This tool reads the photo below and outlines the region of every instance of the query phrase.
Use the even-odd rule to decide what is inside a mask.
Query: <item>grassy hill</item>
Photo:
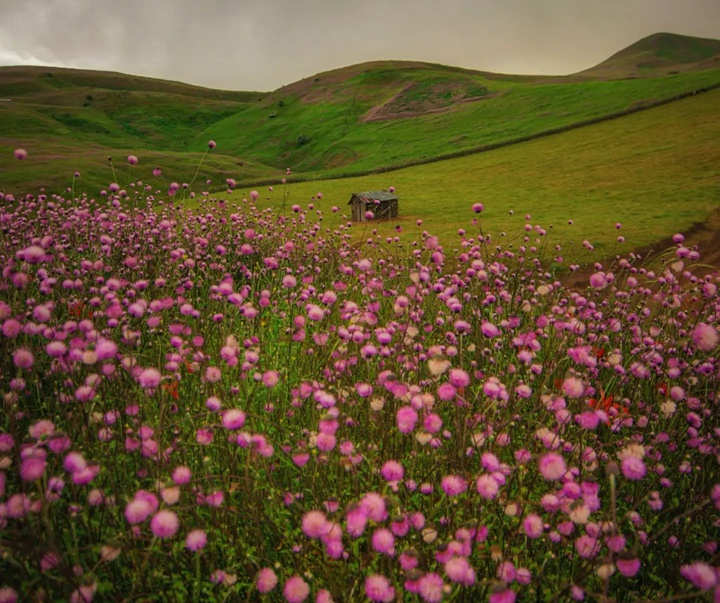
[[[623,49],[591,69],[585,70],[581,74],[593,77],[634,77],[653,74],[668,74],[714,68],[720,67],[720,40],[692,37],[663,32],[650,35]]]
[[[518,246],[526,223],[543,227],[549,234],[543,238],[533,229],[530,243],[562,247],[557,253],[565,258],[564,266],[594,257],[581,243],[586,240],[594,246],[596,254],[605,257],[647,246],[678,232],[686,232],[693,224],[704,221],[720,204],[719,189],[720,177],[720,89],[618,119],[505,148],[422,166],[417,166],[387,173],[278,186],[261,194],[257,207],[272,207],[290,213],[290,206],[312,204],[323,213],[323,224],[331,230],[347,223],[350,215],[348,204],[352,192],[395,188],[400,200],[400,217],[391,221],[355,224],[350,229],[358,243],[379,234],[382,241],[397,234],[396,227],[401,226],[401,240],[411,240],[424,230],[439,236],[449,250],[460,244],[459,228],[471,236],[479,234],[471,219],[480,217],[484,234],[491,233],[498,243],[512,238]],[[470,208],[479,201],[486,209],[477,217]],[[234,194],[235,200],[248,194],[247,188]],[[624,236],[627,242],[620,244],[615,238]],[[615,222],[623,223],[619,232]]]
[[[0,68],[0,97],[12,100],[0,103],[0,186],[6,190],[65,189],[75,171],[81,172],[85,188],[92,190],[111,182],[106,156],[120,159],[131,153],[141,158],[132,174],[147,180],[156,164],[178,181],[190,181],[209,138],[219,143],[198,175],[198,184],[211,179],[216,185],[229,177],[248,182],[275,179],[289,166],[297,178],[310,178],[349,175],[420,163],[546,133],[642,107],[692,91],[720,85],[720,69],[712,62],[713,42],[662,33],[642,40],[598,66],[598,76],[589,72],[567,77],[511,76],[418,62],[386,61],[356,65],[322,73],[268,93],[211,90],[185,84],[105,72],[36,67]],[[635,77],[638,58],[649,53],[663,60],[663,70],[647,70]],[[12,149],[26,147],[34,161],[12,161]]]

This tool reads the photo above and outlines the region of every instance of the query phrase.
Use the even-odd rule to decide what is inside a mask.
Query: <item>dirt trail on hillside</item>
[[[713,210],[706,220],[694,224],[686,231],[682,233],[685,238],[683,245],[690,249],[697,249],[700,254],[700,261],[689,268],[695,276],[701,276],[720,273],[720,205]],[[666,237],[653,244],[634,249],[633,253],[643,259],[643,265],[647,259],[651,266],[655,257],[660,253],[676,246],[671,237]],[[582,290],[588,286],[590,275],[596,271],[592,265],[588,265],[560,279],[565,286],[571,289]]]

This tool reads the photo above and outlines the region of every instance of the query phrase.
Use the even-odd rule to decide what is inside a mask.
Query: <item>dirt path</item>
[[[700,261],[692,268],[692,272],[698,276],[716,273],[720,273],[720,206],[717,206],[705,221],[695,223],[683,234],[685,238],[684,245],[690,249],[697,249],[700,254]],[[588,265],[560,279],[566,287],[573,289],[586,289],[590,276],[595,270],[592,265]],[[671,237],[666,237],[653,244],[632,250],[634,254],[648,260],[652,264],[653,258],[663,251],[676,246]]]

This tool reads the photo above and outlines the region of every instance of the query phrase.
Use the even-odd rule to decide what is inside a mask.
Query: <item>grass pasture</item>
[[[531,222],[552,231],[554,242],[562,242],[565,263],[591,258],[581,243],[588,239],[602,256],[646,246],[704,219],[720,201],[720,91],[713,91],[639,113],[530,142],[460,158],[375,175],[273,186],[273,192],[261,189],[260,206],[284,207],[311,202],[324,213],[324,223],[332,226],[346,221],[350,209],[346,205],[352,192],[386,189],[393,185],[400,198],[400,220],[352,226],[356,240],[365,239],[374,228],[384,237],[395,235],[395,225],[401,225],[405,241],[424,229],[438,236],[447,247],[459,243],[458,228],[474,234],[468,210],[475,202],[483,203],[482,224],[484,232],[516,234],[524,227],[526,213],[532,216]],[[619,234],[627,239],[622,246],[615,241]],[[621,232],[616,231],[615,222],[624,224]],[[247,187],[233,195],[248,194]],[[330,210],[334,205],[341,210],[335,214]],[[418,218],[423,222],[420,228],[415,225]]]
[[[317,165],[322,175],[419,160],[483,140],[499,141],[643,102],[719,77],[720,69],[638,80],[554,82],[423,65],[404,71],[374,64],[322,74],[260,98],[218,91],[203,100],[203,90],[109,73],[16,74],[13,91],[28,101],[0,107],[9,126],[0,139],[0,602],[127,603],[171,602],[366,603],[634,603],[720,600],[720,272],[705,269],[703,250],[677,235],[651,267],[629,252],[701,222],[720,206],[720,89],[622,117],[482,153],[360,177],[312,180]],[[397,222],[349,223],[350,193],[393,187],[401,197]],[[704,57],[708,51],[663,38],[649,48],[663,57]],[[573,279],[558,278],[559,271],[577,262],[589,262]],[[642,44],[620,62],[634,65],[648,48]],[[286,166],[304,182],[282,184]],[[172,181],[195,184],[168,197]],[[272,186],[249,186],[272,177]]]

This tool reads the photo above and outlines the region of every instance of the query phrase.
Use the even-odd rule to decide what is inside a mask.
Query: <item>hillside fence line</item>
[[[574,122],[560,127],[548,129],[535,133],[459,150],[435,156],[431,158],[424,158],[393,165],[322,176],[287,178],[287,184],[306,182],[322,181],[386,173],[403,169],[476,154],[535,140],[595,124],[609,121],[688,98],[695,95],[709,92],[720,88],[720,82],[711,85],[658,100],[640,101],[635,105],[625,109],[605,115]],[[237,182],[236,188],[248,188],[269,185],[273,186],[281,183],[279,178]],[[212,192],[220,192],[224,188],[219,188]]]

